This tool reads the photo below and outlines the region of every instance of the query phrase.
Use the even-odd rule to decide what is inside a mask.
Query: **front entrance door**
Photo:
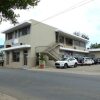
[[[28,52],[29,51],[25,50],[24,49],[23,54],[24,60],[23,58],[24,62],[24,65],[27,65],[27,60]]]
[[[36,65],[39,65],[39,53],[36,53]]]
[[[9,64],[9,52],[6,52],[6,64]]]

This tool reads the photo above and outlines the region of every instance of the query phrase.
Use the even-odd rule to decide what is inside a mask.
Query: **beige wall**
[[[31,61],[32,65],[35,66],[35,57],[36,59],[35,52],[36,52],[35,49],[36,47],[41,46],[49,46],[51,44],[55,43],[55,28],[49,26],[45,24],[39,23],[37,22],[39,24],[35,24],[36,22],[37,21],[33,22],[35,21],[32,21],[31,32],[30,30],[31,34],[30,32],[31,36],[31,39],[30,37],[31,43],[30,42],[31,48],[31,53],[30,57],[34,58],[33,59],[33,61]]]
[[[29,34],[16,38],[18,41],[17,45],[21,43],[26,44],[30,44],[31,41],[30,40],[31,35]],[[9,45],[14,46],[12,44],[14,40],[15,39],[10,39],[12,40],[7,40],[5,41],[5,45]]]
[[[4,66],[8,67],[11,68],[9,67],[14,68],[18,68],[22,66],[23,64],[23,59],[22,54],[23,54],[21,50],[20,53],[20,62],[13,62],[12,59],[12,51],[9,51],[9,64],[6,64],[6,60],[8,58],[5,56],[6,59],[5,60]]]
[[[84,50],[83,51],[87,49],[84,47],[76,46],[75,45],[76,49],[80,50]]]
[[[23,49],[19,50],[20,52],[20,61],[18,62],[13,62],[12,59],[12,51],[9,51],[9,64],[6,64],[6,54],[5,57],[5,61],[4,66],[8,67],[17,68],[22,68],[20,67],[24,66],[24,60],[23,53]],[[28,61],[27,66],[32,66],[31,62],[33,58],[30,57],[30,49],[28,49],[28,55],[27,59],[28,57],[27,61],[27,63]]]
[[[98,52],[90,52],[90,55],[95,55],[96,58],[100,58],[100,51]]]
[[[31,43],[33,47],[42,46],[46,46],[50,45],[50,44],[55,42],[55,29],[47,25],[40,23],[36,25],[32,24],[31,29]],[[33,22],[33,21],[32,20],[32,22]]]
[[[71,48],[72,49],[76,48],[78,50],[85,50],[86,48],[86,46],[82,47],[83,46],[77,45],[76,46],[75,41],[81,42],[85,44],[86,45],[86,43],[80,40],[77,40],[73,38],[73,39],[70,37],[62,33],[59,33],[61,34],[59,35],[64,37],[64,43],[60,43],[66,48]],[[72,45],[68,44],[66,44],[66,40],[65,39],[67,38],[72,39],[72,43],[73,41]]]

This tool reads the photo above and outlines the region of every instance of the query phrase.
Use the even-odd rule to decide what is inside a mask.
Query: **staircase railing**
[[[60,60],[61,58],[60,54],[55,51],[56,47],[60,45],[61,44],[55,43],[52,44],[48,46],[39,46],[35,48],[35,51],[38,52],[45,53],[52,57],[54,60]]]

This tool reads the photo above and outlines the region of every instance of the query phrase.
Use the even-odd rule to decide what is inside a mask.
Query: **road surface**
[[[84,75],[74,74],[66,73],[54,72],[32,71],[17,69],[0,69],[0,92],[14,97],[18,99],[19,100],[100,100],[100,76]],[[66,68],[65,70],[67,70]]]

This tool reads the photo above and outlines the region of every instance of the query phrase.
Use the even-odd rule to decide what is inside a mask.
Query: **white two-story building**
[[[79,36],[74,35],[64,32],[53,27],[37,21],[33,20],[29,20],[29,21],[24,22],[17,25],[8,29],[3,32],[4,33],[6,38],[5,39],[5,49],[4,47],[5,55],[5,62],[4,66],[9,67],[20,67],[25,65],[28,66],[33,67],[39,64],[39,54],[41,53],[45,55],[46,59],[46,63],[48,66],[53,64],[54,62],[55,61],[59,59],[64,56],[84,56],[88,54],[88,51],[86,51],[86,45],[88,41],[88,39],[83,38]]]

